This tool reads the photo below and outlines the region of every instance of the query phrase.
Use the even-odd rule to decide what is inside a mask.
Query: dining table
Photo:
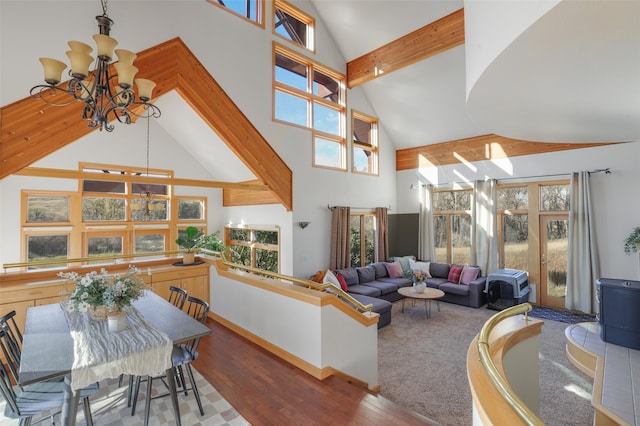
[[[127,308],[127,325],[125,330],[116,333],[109,331],[106,321],[97,324],[92,322],[87,314],[68,313],[65,309],[65,302],[32,307],[27,310],[23,337],[21,361],[18,381],[22,386],[64,376],[64,401],[61,414],[62,425],[75,425],[81,387],[87,381],[97,382],[109,378],[117,378],[121,374],[152,376],[164,372],[169,379],[174,377],[171,361],[171,349],[174,344],[193,338],[201,337],[211,333],[211,329],[149,290],[145,290],[144,294]],[[168,379],[167,382],[177,425],[181,425],[175,380]],[[78,331],[78,321],[86,323],[91,331]],[[78,364],[79,358],[85,357],[91,362]],[[145,409],[145,424],[149,414]]]

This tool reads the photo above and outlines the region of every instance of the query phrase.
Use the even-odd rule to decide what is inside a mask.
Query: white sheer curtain
[[[480,266],[484,277],[498,269],[498,259],[497,213],[497,192],[496,187],[497,183],[495,179],[490,179],[483,181],[475,181],[473,190],[474,198],[474,204],[472,208],[471,254],[470,263]]]
[[[433,185],[429,184],[425,185],[421,183],[419,193],[420,200],[419,215],[418,250],[418,260],[435,261],[435,247],[434,230],[433,207],[432,203],[433,197]]]
[[[570,185],[570,199],[568,257],[565,308],[572,310],[577,310],[587,313],[597,313],[599,309],[596,292],[596,281],[599,277],[599,260],[597,251],[589,183],[589,172],[572,173]]]

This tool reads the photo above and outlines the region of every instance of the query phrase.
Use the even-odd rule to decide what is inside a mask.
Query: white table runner
[[[88,314],[81,314],[65,312],[74,344],[74,360],[72,368],[72,379],[71,386],[73,390],[77,390],[104,379],[119,377],[120,374],[144,375],[160,375],[171,366],[171,355],[173,343],[167,335],[153,326],[134,307],[130,306],[124,310],[127,314],[127,326],[125,330],[115,333],[108,331],[108,321],[93,321]]]

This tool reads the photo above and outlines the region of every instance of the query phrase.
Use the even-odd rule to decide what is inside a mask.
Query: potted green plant
[[[636,253],[640,248],[640,227],[635,227],[628,237],[624,240],[624,250],[626,254]]]
[[[183,264],[188,265],[193,264],[195,259],[195,250],[203,234],[197,227],[190,226],[185,229],[185,233],[184,237],[177,238],[175,242],[182,248],[187,251],[183,254]]]

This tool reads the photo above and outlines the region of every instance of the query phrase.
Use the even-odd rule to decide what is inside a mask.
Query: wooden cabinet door
[[[181,287],[187,291],[189,296],[196,297],[205,301],[209,303],[209,282],[208,275],[202,275],[204,276],[199,276],[185,279],[181,280]]]

